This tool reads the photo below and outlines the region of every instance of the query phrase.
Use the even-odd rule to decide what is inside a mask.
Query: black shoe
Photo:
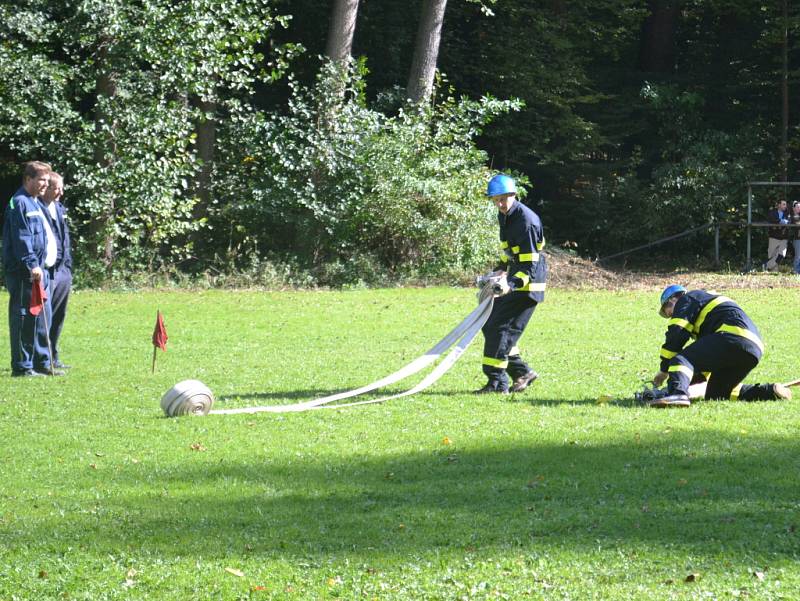
[[[511,388],[511,392],[521,392],[523,391],[538,378],[538,374],[532,370],[527,373],[515,379]]]
[[[38,377],[44,375],[32,369],[25,370],[12,370],[12,377]]]
[[[486,384],[485,386],[480,389],[473,391],[474,394],[482,395],[483,394],[498,394],[505,395],[509,394],[508,389],[502,388],[496,388],[490,384]]]
[[[647,406],[655,408],[678,407],[689,407],[692,403],[686,394],[673,394],[647,402]]]
[[[58,369],[53,369],[52,371],[48,368],[36,368],[33,370],[37,375],[48,376],[64,376],[66,372],[62,370]]]
[[[56,360],[53,364],[53,366],[57,369],[69,369],[72,367],[63,363],[59,360]]]

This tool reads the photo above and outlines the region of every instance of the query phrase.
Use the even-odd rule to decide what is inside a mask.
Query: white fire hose
[[[441,378],[457,361],[484,325],[492,311],[495,296],[509,292],[505,274],[493,272],[477,278],[479,304],[471,313],[432,348],[397,371],[370,384],[351,390],[295,404],[222,409],[211,409],[214,395],[202,383],[192,380],[182,382],[166,393],[160,402],[167,416],[219,414],[285,413],[327,408],[335,409],[382,402],[415,394],[428,388]],[[417,373],[436,362],[446,352],[444,359],[420,382],[406,391],[378,398],[332,405],[337,401],[353,398],[396,383]]]

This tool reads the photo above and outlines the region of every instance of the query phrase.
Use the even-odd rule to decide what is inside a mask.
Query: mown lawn
[[[656,411],[637,407],[630,397],[655,370],[665,322],[655,314],[657,291],[549,292],[520,345],[541,376],[531,390],[511,398],[474,397],[468,392],[482,385],[479,341],[435,387],[417,396],[366,407],[280,415],[266,414],[169,419],[162,416],[158,399],[175,381],[198,377],[216,393],[219,407],[290,403],[365,384],[396,369],[430,347],[474,306],[474,292],[460,288],[335,292],[171,292],[74,294],[63,341],[62,358],[74,367],[66,378],[10,379],[5,317],[0,333],[0,600],[33,599],[800,599],[800,403],[698,402],[687,410]],[[800,290],[796,289],[729,290],[750,312],[768,344],[767,355],[750,380],[771,381],[800,377]],[[152,376],[150,339],[157,307],[164,313],[170,340]],[[598,405],[601,394],[621,399]]]

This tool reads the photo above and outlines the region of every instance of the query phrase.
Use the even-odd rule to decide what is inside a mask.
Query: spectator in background
[[[794,255],[794,273],[800,275],[800,201],[794,201],[791,214],[789,220],[790,223],[796,226],[791,233],[792,235]]]
[[[70,246],[70,238],[65,208],[60,201],[63,195],[63,179],[61,175],[55,172],[51,172],[48,187],[40,201],[42,205],[44,214],[48,220],[56,241],[57,257],[55,263],[49,270],[51,286],[50,299],[52,310],[50,315],[49,334],[53,355],[53,364],[55,368],[64,369],[69,367],[60,360],[59,345],[59,340],[66,314],[67,305],[72,283],[72,260]]]
[[[790,228],[782,227],[770,227],[768,230],[768,256],[767,260],[764,264],[764,269],[768,271],[772,271],[776,269],[778,264],[785,259],[787,252],[789,233]],[[776,203],[775,207],[767,213],[767,221],[778,226],[789,224],[789,214],[787,208],[787,201],[781,200]]]
[[[51,169],[46,163],[34,161],[24,165],[22,186],[15,193],[6,208],[3,230],[3,260],[6,286],[9,292],[8,311],[12,375],[21,377],[46,375],[51,374],[49,353],[44,335],[43,319],[51,313],[49,294],[42,313],[34,316],[29,309],[33,283],[40,281],[49,293],[49,268],[55,264],[56,258],[55,240],[48,233],[49,227],[39,201],[48,187]]]

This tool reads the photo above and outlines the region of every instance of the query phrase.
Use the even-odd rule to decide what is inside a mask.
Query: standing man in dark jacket
[[[36,376],[50,374],[50,359],[45,337],[41,334],[45,333],[43,313],[50,316],[51,312],[49,297],[49,268],[55,264],[56,258],[55,239],[47,234],[49,226],[38,198],[43,196],[48,186],[51,169],[49,165],[36,161],[25,163],[22,187],[18,189],[6,207],[3,231],[3,259],[6,285],[10,295],[8,309],[12,376]],[[32,283],[41,281],[48,295],[43,312],[36,315],[29,313]]]
[[[490,316],[482,330],[485,338],[483,364],[483,371],[488,379],[487,385],[475,392],[479,394],[494,393],[509,393],[509,374],[512,378],[511,391],[522,392],[539,376],[522,360],[517,344],[538,303],[543,301],[547,271],[545,258],[542,250],[545,244],[542,225],[538,215],[517,200],[515,182],[510,176],[499,174],[489,181],[487,193],[498,209],[498,217],[500,233],[501,262],[494,273],[505,275]]]
[[[767,260],[764,264],[764,269],[768,271],[772,271],[776,269],[779,263],[783,261],[786,257],[789,237],[790,237],[789,228],[783,227],[779,227],[789,223],[790,216],[788,211],[787,202],[784,200],[780,200],[773,209],[768,212],[767,219],[769,223],[776,224],[776,227],[772,227],[768,228],[768,256]]]
[[[669,319],[665,342],[660,351],[661,361],[660,370],[652,380],[656,388],[668,379],[668,396],[649,402],[650,407],[689,406],[689,386],[695,374],[708,373],[708,382],[705,393],[705,399],[736,399],[745,401],[791,399],[791,390],[782,384],[745,385],[741,383],[762,357],[764,346],[758,329],[746,313],[732,300],[724,296],[702,290],[688,291],[681,285],[670,285],[662,292],[660,316]],[[690,339],[696,340],[686,347]]]
[[[51,284],[50,299],[52,312],[49,316],[49,336],[53,353],[53,363],[55,368],[64,369],[69,367],[60,360],[59,341],[66,314],[67,305],[72,283],[72,261],[69,229],[66,217],[66,210],[61,202],[63,194],[63,179],[61,175],[55,172],[51,172],[48,187],[41,201],[44,214],[49,223],[56,240],[57,252],[56,262],[49,270]]]
[[[789,223],[795,226],[792,230],[791,236],[792,240],[794,255],[793,269],[795,274],[800,275],[800,201],[793,201],[792,210],[789,217]]]

